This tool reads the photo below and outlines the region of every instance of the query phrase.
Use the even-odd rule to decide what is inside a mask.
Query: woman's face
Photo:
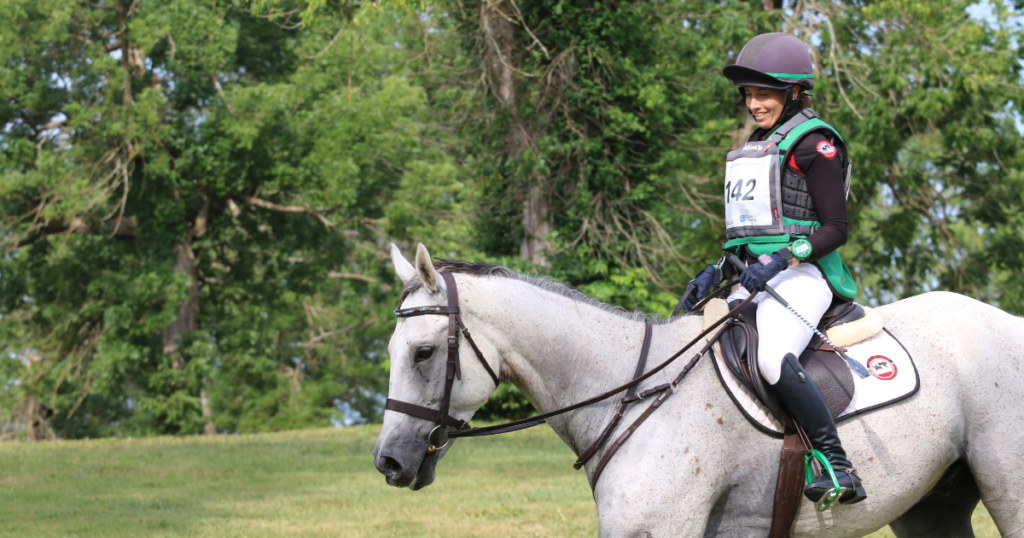
[[[743,87],[743,92],[745,96],[746,106],[754,117],[758,127],[766,129],[774,126],[780,117],[785,105],[786,91],[774,89],[755,87]],[[798,88],[794,88],[794,98],[798,93]]]

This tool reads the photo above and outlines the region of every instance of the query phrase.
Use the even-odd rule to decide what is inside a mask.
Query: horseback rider
[[[741,149],[728,153],[725,188],[727,242],[722,247],[749,264],[740,276],[741,286],[727,298],[731,305],[770,285],[797,311],[815,326],[834,301],[853,301],[857,288],[837,249],[847,242],[848,219],[847,202],[851,168],[847,148],[837,131],[814,114],[807,91],[813,88],[813,64],[805,44],[800,39],[782,32],[756,35],[744,47],[734,63],[725,67],[723,73],[739,90],[758,127]],[[867,496],[846,455],[825,400],[797,358],[809,343],[814,332],[769,294],[758,294],[752,301],[757,303],[758,357],[761,373],[786,411],[807,434],[813,447],[826,455],[842,488],[839,503],[852,505]],[[728,268],[710,265],[694,278],[695,289],[683,304],[688,312],[719,280],[717,273]],[[825,472],[821,478],[805,486],[804,493],[814,503],[835,487]]]

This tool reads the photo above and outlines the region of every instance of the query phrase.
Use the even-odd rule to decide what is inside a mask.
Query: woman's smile
[[[771,128],[779,119],[785,107],[786,91],[782,90],[758,87],[743,87],[746,105],[759,127],[765,129]],[[794,89],[794,96],[799,95],[799,87]]]

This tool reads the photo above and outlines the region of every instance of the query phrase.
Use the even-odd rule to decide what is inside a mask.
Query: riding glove
[[[789,266],[789,260],[782,254],[778,252],[771,255],[763,254],[758,258],[760,263],[756,263],[749,266],[740,276],[740,284],[750,292],[759,291],[763,291],[768,281],[769,281]]]
[[[706,295],[709,289],[713,286],[717,269],[715,265],[709,264],[706,269],[699,272],[689,284],[696,284],[692,292],[686,298],[683,305],[683,311],[688,312]]]

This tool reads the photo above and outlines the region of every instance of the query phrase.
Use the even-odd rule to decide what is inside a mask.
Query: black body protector
[[[796,113],[768,136],[766,140],[750,140],[740,149],[730,152],[727,157],[725,191],[725,218],[727,241],[722,248],[741,254],[736,247],[744,247],[753,258],[791,246],[797,240],[808,237],[821,227],[818,213],[808,188],[806,175],[794,167],[786,165],[794,149],[805,136],[814,131],[826,131],[836,144],[842,144],[842,139],[834,129],[822,120],[809,108]],[[833,251],[814,262],[821,270],[834,293],[848,300],[855,296],[856,288],[849,270],[840,258],[838,251]],[[843,167],[844,195],[848,197],[852,174],[852,163],[845,157]],[[846,154],[835,146],[821,149]]]
[[[826,129],[841,140],[835,130],[815,115],[812,110],[805,109],[795,115],[776,130],[765,141],[749,140],[742,148],[728,153],[725,190],[727,238],[731,240],[741,238],[783,235],[809,236],[821,224],[803,172],[785,164],[797,142],[811,131]],[[853,164],[848,161],[844,165],[844,191],[848,197]]]

